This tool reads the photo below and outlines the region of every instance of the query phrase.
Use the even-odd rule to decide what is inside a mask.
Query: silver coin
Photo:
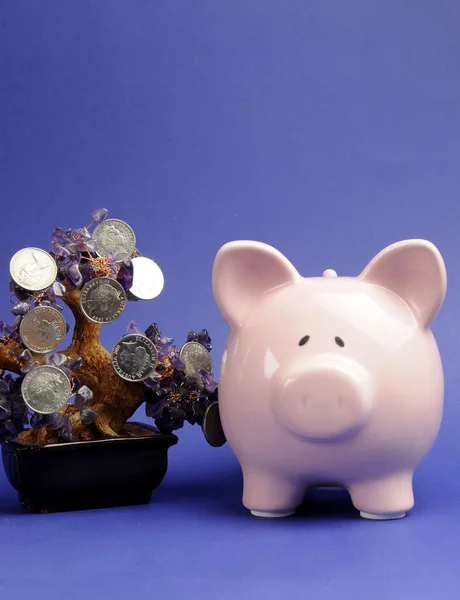
[[[117,319],[123,312],[126,306],[126,294],[121,284],[117,281],[107,277],[99,277],[88,281],[82,288],[80,299],[80,305],[83,312],[87,318],[97,323],[108,323]]]
[[[114,219],[108,219],[98,224],[94,230],[92,236],[96,241],[97,245],[96,249],[98,256],[107,256],[111,253],[115,253],[117,262],[122,262],[132,255],[136,246],[136,240],[134,232],[128,224],[120,220]]]
[[[69,380],[65,373],[55,366],[47,365],[43,365],[34,368],[27,373],[22,383],[21,387],[22,397],[29,408],[36,412],[43,414],[49,414],[57,412],[63,408],[68,403],[71,393],[71,385]]]
[[[186,374],[195,377],[200,377],[200,370],[204,370],[210,373],[213,371],[213,362],[210,353],[203,345],[198,342],[191,341],[186,343],[181,349],[180,354],[180,360],[184,363]]]
[[[48,287],[55,281],[57,274],[57,266],[55,261],[49,253],[38,248],[28,247],[20,250],[13,255],[10,262],[10,273],[12,278],[16,283],[20,287],[30,291],[39,291]]]
[[[132,285],[129,291],[138,298],[144,300],[150,300],[155,298],[162,292],[164,285],[164,276],[159,266],[152,259],[145,257],[136,257],[132,259],[133,275]]]
[[[38,353],[46,353],[51,351],[58,347],[62,341],[66,333],[66,323],[60,312],[54,308],[43,306],[38,306],[26,314],[21,322],[19,330],[20,336],[25,345],[32,351]]]
[[[112,353],[112,364],[114,369],[119,376],[126,380],[135,382],[145,380],[156,368],[158,361],[158,353],[155,345],[150,339],[143,335],[137,334],[130,334],[123,337],[114,347]]]

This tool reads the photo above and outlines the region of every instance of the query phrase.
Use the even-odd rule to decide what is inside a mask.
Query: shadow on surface
[[[349,493],[343,489],[323,489],[313,488],[308,491],[303,503],[296,511],[296,517],[309,518],[322,518],[326,517],[329,519],[359,518],[359,513],[353,506]]]
[[[202,510],[208,513],[223,514],[244,515],[244,508],[241,503],[242,493],[242,482],[241,471],[237,468],[215,474],[208,474],[204,477],[165,479],[159,488],[152,493],[152,502],[165,503],[172,505],[193,504],[195,510]]]
[[[153,491],[151,503],[180,507],[187,506],[189,510],[220,516],[226,515],[235,517],[255,519],[242,504],[242,475],[239,467],[232,468],[196,477],[183,473],[174,477],[167,476],[157,489]],[[347,491],[339,489],[321,489],[311,488],[307,493],[303,503],[297,510],[295,516],[288,519],[335,519],[339,520],[359,518],[359,513],[353,506]],[[30,515],[21,505],[17,495],[5,479],[0,486],[0,515]]]
[[[188,479],[176,479],[172,481],[164,482],[151,498],[153,502],[194,505],[195,510],[202,510],[212,514],[229,515],[244,517],[250,516],[249,512],[242,504],[242,481],[241,472],[235,469],[224,473],[220,473],[218,477],[212,477]],[[347,491],[342,489],[328,489],[310,488],[307,493],[303,503],[297,510],[293,518],[312,519],[354,519],[359,518],[359,513],[354,507]]]

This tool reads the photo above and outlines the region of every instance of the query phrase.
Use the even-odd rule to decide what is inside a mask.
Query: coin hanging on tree
[[[112,364],[114,369],[119,376],[126,380],[135,382],[142,381],[148,378],[156,368],[158,361],[158,353],[155,345],[150,339],[143,335],[137,334],[128,334],[121,339],[115,346],[112,352]]]
[[[199,342],[192,341],[187,343],[180,349],[180,359],[185,366],[185,371],[187,375],[194,377],[200,377],[200,369],[212,374],[213,369],[213,363],[212,358],[208,350]]]
[[[132,285],[129,291],[137,298],[143,300],[151,300],[155,298],[162,292],[164,285],[164,276],[159,266],[152,259],[145,257],[135,257],[131,260],[133,272],[133,276]]]
[[[58,347],[62,341],[66,333],[66,324],[59,310],[46,306],[38,306],[26,314],[21,322],[19,330],[20,336],[25,345],[32,351],[38,353],[46,353],[51,351]]]
[[[226,441],[226,437],[221,424],[218,401],[210,403],[206,410],[203,417],[202,429],[206,439],[209,444],[214,447],[219,447],[224,445]]]
[[[62,370],[54,366],[48,365],[42,365],[31,369],[25,376],[21,386],[21,393],[24,400],[28,407],[34,411],[43,414],[49,414],[57,412],[63,408],[68,403],[71,393],[71,385],[68,377]]]
[[[136,246],[136,238],[134,232],[128,224],[123,221],[116,219],[108,219],[98,224],[91,235],[95,239],[97,244],[96,251],[99,256],[107,257],[111,254],[114,254],[117,262],[122,262],[128,258],[134,253]]]
[[[80,299],[80,305],[82,310],[86,317],[94,322],[103,324],[115,321],[123,312],[126,306],[126,294],[123,288],[119,282],[108,277],[100,277],[88,281],[82,288]]]
[[[38,248],[28,247],[20,250],[13,255],[10,262],[10,274],[15,283],[20,287],[29,291],[39,291],[48,287],[55,281],[57,274],[57,266],[55,261],[51,255],[47,252]]]

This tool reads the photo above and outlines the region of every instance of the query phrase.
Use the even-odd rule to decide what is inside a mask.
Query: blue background
[[[0,5],[0,271],[2,319],[8,316],[8,265],[10,256],[24,245],[47,248],[53,226],[74,227],[88,224],[92,209],[107,206],[110,216],[126,220],[136,231],[139,249],[159,262],[167,279],[164,292],[155,302],[130,304],[120,320],[103,328],[102,340],[110,349],[133,317],[142,328],[155,320],[180,343],[190,328],[208,327],[215,343],[214,356],[218,364],[228,331],[211,298],[211,270],[215,253],[225,241],[250,238],[267,242],[284,251],[303,275],[319,275],[328,267],[343,275],[356,275],[381,248],[401,239],[420,237],[434,241],[447,261],[449,295],[434,327],[445,365],[446,402],[444,423],[437,444],[415,477],[416,508],[400,522],[377,523],[360,520],[345,497],[326,494],[309,500],[303,513],[286,521],[252,519],[241,505],[241,475],[229,447],[210,449],[198,428],[180,430],[180,443],[170,451],[170,471],[149,506],[42,516],[24,514],[2,472],[0,476],[0,596],[10,592],[16,599],[35,598],[290,598],[457,598],[459,593],[460,465],[459,341],[460,105],[460,4],[452,0],[398,2],[234,0],[2,1]]]

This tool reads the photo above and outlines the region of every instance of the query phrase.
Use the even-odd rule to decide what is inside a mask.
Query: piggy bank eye
[[[309,335],[305,335],[299,342],[299,346],[303,346],[304,345],[309,341],[310,337]]]
[[[336,344],[340,347],[344,347],[345,343],[344,342],[341,338],[337,336],[335,339]]]

